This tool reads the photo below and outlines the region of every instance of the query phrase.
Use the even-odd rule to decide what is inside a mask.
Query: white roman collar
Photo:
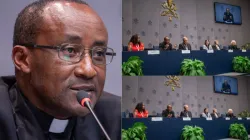
[[[53,120],[50,126],[49,131],[49,132],[54,133],[63,133],[65,130],[69,122],[69,120],[63,120],[53,119]]]

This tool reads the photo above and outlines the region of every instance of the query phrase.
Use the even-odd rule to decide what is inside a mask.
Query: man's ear
[[[25,73],[30,73],[31,69],[31,57],[30,50],[27,48],[23,46],[16,45],[13,49],[12,52],[12,59],[14,64],[17,70],[21,71]]]

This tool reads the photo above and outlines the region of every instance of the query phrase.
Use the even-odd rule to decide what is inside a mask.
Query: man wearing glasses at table
[[[104,135],[87,108],[82,107],[78,102],[76,98],[76,93],[81,90],[85,90],[90,97],[92,106],[111,139],[114,140],[121,139],[120,134],[120,130],[121,126],[120,121],[120,98],[103,91],[105,81],[106,69],[106,65],[112,62],[113,57],[115,53],[112,48],[107,47],[108,41],[108,34],[105,26],[102,20],[90,6],[81,0],[44,0],[35,2],[26,7],[19,14],[16,20],[14,31],[12,57],[15,68],[15,76],[2,77],[0,80],[0,139],[9,140],[98,140],[105,139]]]

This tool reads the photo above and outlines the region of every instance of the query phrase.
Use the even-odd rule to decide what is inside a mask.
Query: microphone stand
[[[93,115],[98,124],[102,130],[105,135],[107,139],[107,140],[111,140],[104,128],[95,114],[91,107],[89,102],[87,100],[85,103],[87,107]]]

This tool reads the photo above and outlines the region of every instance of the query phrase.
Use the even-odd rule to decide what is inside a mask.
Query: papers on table
[[[207,53],[214,53],[214,50],[207,50]]]
[[[153,117],[152,116],[151,121],[163,121],[163,118],[161,117]]]
[[[225,120],[230,120],[230,118],[228,117],[226,117]]]
[[[183,121],[191,121],[191,118],[189,117],[183,117]]]
[[[160,51],[158,50],[149,50],[148,53],[148,55],[159,55],[160,53]]]
[[[182,50],[182,54],[190,54],[190,50]]]
[[[210,117],[205,119],[208,121],[211,121],[213,119]]]

